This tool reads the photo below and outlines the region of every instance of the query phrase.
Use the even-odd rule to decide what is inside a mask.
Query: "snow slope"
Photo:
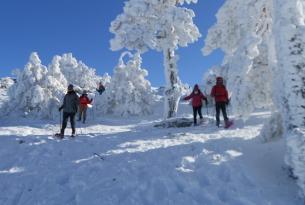
[[[24,119],[0,119],[0,204],[13,205],[31,205],[35,204],[44,205],[63,204],[70,205],[122,204],[126,205],[147,204],[173,204],[177,205],[194,204],[219,205],[223,204],[236,205],[272,205],[303,204],[297,195],[298,189],[293,179],[289,178],[283,161],[285,151],[284,140],[280,140],[265,144],[261,143],[257,137],[264,121],[270,114],[266,112],[255,113],[245,125],[238,121],[233,129],[225,130],[215,127],[213,122],[207,125],[195,127],[162,129],[153,127],[157,120],[158,115],[146,120],[137,118],[121,119],[102,116],[93,120],[93,113],[89,110],[88,125],[79,124],[78,135],[75,139],[56,140],[50,136],[59,129],[59,125],[52,121],[46,122]],[[183,103],[181,112],[191,112],[191,107]]]

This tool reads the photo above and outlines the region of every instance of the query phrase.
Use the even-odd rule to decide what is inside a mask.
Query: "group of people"
[[[220,111],[222,112],[225,124],[225,127],[228,127],[230,122],[226,111],[226,105],[228,105],[229,101],[228,92],[224,84],[223,79],[222,77],[217,77],[216,80],[216,85],[214,85],[211,91],[210,96],[214,98],[215,99],[216,117],[216,126],[219,127],[220,125]],[[208,103],[207,98],[200,90],[198,85],[196,84],[191,94],[190,95],[185,97],[184,100],[188,100],[192,99],[193,114],[194,120],[194,125],[197,125],[197,112],[199,115],[200,119],[204,119],[203,118],[201,111],[202,105],[202,101],[204,100],[206,105],[206,107]]]
[[[93,99],[89,99],[86,91],[85,90],[79,98],[75,91],[71,83],[68,87],[68,91],[64,98],[62,106],[60,106],[59,111],[63,110],[63,117],[61,129],[59,134],[56,135],[63,139],[65,130],[68,120],[70,119],[71,126],[72,130],[72,137],[76,136],[75,135],[75,116],[79,110],[79,114],[78,121],[86,122],[86,114],[88,105],[92,103]],[[212,97],[215,99],[216,117],[216,126],[219,127],[220,123],[220,111],[222,111],[223,116],[226,128],[229,122],[226,110],[226,105],[229,103],[228,92],[223,82],[223,77],[216,77],[216,85],[212,89],[210,95]],[[202,105],[202,101],[204,100],[206,105],[208,105],[208,101],[206,96],[202,93],[198,85],[196,84],[191,94],[183,99],[186,100],[192,100],[193,113],[194,121],[194,125],[197,125],[197,114],[199,114],[200,119],[203,119],[202,112],[201,113]],[[97,90],[101,95],[105,89],[101,82]]]
[[[72,130],[72,134],[71,137],[74,137],[76,132],[75,127],[75,117],[78,111],[79,111],[78,121],[82,121],[84,123],[86,122],[86,118],[88,105],[92,103],[93,99],[89,99],[87,91],[84,90],[81,96],[79,98],[78,96],[74,89],[73,85],[71,83],[68,87],[68,91],[64,98],[63,103],[59,108],[59,112],[63,110],[63,117],[62,124],[60,132],[56,135],[60,138],[64,137],[65,128],[66,130],[68,120],[70,120]]]

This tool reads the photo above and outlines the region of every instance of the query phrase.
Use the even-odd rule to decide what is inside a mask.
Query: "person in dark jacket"
[[[220,121],[220,111],[222,111],[223,116],[225,123],[226,128],[228,126],[229,120],[227,116],[226,107],[227,104],[229,103],[228,92],[224,84],[223,83],[223,78],[221,77],[217,77],[216,80],[216,85],[214,86],[213,87],[211,91],[211,96],[215,99],[216,113],[216,126],[219,127]]]
[[[86,114],[88,106],[89,103],[90,105],[93,99],[89,99],[87,93],[87,91],[83,91],[83,93],[81,97],[80,98],[80,105],[79,116],[78,121],[81,121],[82,116],[83,118],[83,123],[85,123],[86,119]]]
[[[192,92],[189,96],[185,97],[184,100],[188,100],[192,99],[193,114],[194,120],[194,125],[197,125],[197,112],[199,115],[201,120],[202,118],[203,120],[202,111],[201,113],[202,104],[202,100],[205,100],[206,105],[208,104],[207,99],[203,94],[199,88],[200,87],[196,84]]]
[[[63,110],[63,116],[62,127],[60,132],[59,137],[63,138],[64,136],[65,129],[67,125],[68,119],[70,119],[71,126],[72,130],[72,135],[70,136],[74,137],[75,135],[75,116],[77,112],[79,104],[79,98],[75,91],[74,92],[73,86],[71,83],[68,87],[68,91],[64,98],[63,104],[62,105],[59,109],[59,111]]]
[[[105,91],[105,88],[103,84],[101,83],[103,82],[99,82],[99,85],[97,89],[96,89],[100,95]]]

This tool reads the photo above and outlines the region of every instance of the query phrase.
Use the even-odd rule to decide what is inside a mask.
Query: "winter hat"
[[[74,87],[72,84],[69,84],[68,89],[70,91],[72,91]]]
[[[221,77],[217,77],[216,80],[217,83],[223,83],[223,78]]]
[[[195,90],[199,90],[199,88],[198,84],[195,84],[194,89]]]

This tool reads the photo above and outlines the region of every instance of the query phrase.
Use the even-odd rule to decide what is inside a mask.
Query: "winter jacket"
[[[77,113],[78,108],[79,104],[79,98],[76,93],[75,91],[71,91],[67,93],[64,98],[63,104],[60,108],[60,110],[63,109],[63,112],[68,113]]]
[[[90,101],[89,98],[87,96],[83,95],[80,97],[80,106],[83,107],[88,107],[86,106],[92,102],[92,98]]]
[[[188,96],[183,99],[186,100],[192,99],[192,106],[194,107],[198,107],[202,106],[202,100],[205,100],[207,103],[207,99],[200,90],[198,85],[196,84],[192,93]],[[195,94],[195,92],[196,91],[199,93]]]
[[[219,85],[215,85],[212,89],[211,92],[211,96],[215,98],[215,102],[228,102],[228,93],[225,86],[221,84],[217,84]]]

